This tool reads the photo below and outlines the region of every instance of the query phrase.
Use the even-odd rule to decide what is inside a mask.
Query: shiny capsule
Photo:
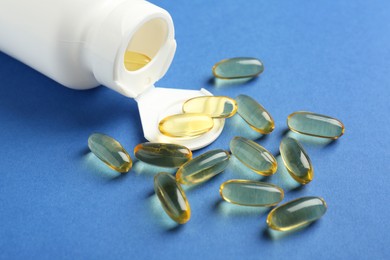
[[[267,176],[271,175],[275,173],[277,169],[277,162],[273,155],[263,147],[251,140],[241,137],[236,137],[231,140],[230,145],[230,149],[233,155],[245,165],[257,173],[262,175]]]
[[[294,139],[288,137],[283,139],[280,145],[280,153],[284,163],[288,171],[293,178],[298,182],[302,184],[306,184],[313,180],[313,168],[309,157],[302,146]]]
[[[188,100],[183,104],[183,113],[201,113],[206,114],[213,118],[227,118],[232,116],[236,113],[237,109],[237,105],[235,100],[228,97],[222,96],[204,96],[200,97],[196,97]]]
[[[111,168],[117,171],[122,173],[127,172],[131,169],[132,165],[132,161],[129,155],[119,142],[109,136],[100,133],[96,133],[91,135],[88,139],[88,145],[91,152],[97,156],[97,157]]]
[[[129,71],[135,71],[140,69],[147,65],[151,60],[151,58],[144,54],[136,52],[130,51],[126,51],[125,54],[124,58],[124,62],[125,68]]]
[[[274,130],[275,126],[274,121],[271,115],[256,101],[250,97],[246,95],[240,95],[234,100],[236,100],[238,107],[237,113],[249,124],[251,128],[258,132],[262,134],[269,134]]]
[[[232,58],[223,60],[215,64],[212,69],[213,75],[218,78],[225,79],[229,79],[248,78],[255,77],[264,71],[264,67],[261,61],[255,58],[240,57],[238,58]]]
[[[205,114],[195,113],[188,113],[184,114],[178,114],[166,117],[159,123],[159,129],[161,133],[167,136],[174,137],[192,137],[200,135],[205,133],[209,131],[213,128],[214,124],[213,119],[209,116]]]
[[[223,171],[229,163],[229,159],[230,155],[227,151],[221,149],[217,149],[205,153],[182,165],[178,170],[176,174],[176,178],[178,182],[188,185],[197,184],[206,181],[211,178]]]
[[[176,144],[158,143],[141,143],[134,148],[134,154],[137,159],[146,163],[162,167],[167,167],[176,168],[180,166],[185,163],[192,158],[192,154],[191,150],[184,146]]]
[[[223,199],[231,203],[246,206],[273,206],[277,204],[283,200],[284,194],[283,190],[277,186],[272,184],[257,181],[243,180],[230,180],[223,183],[220,187],[220,194]]]
[[[343,135],[344,131],[344,126],[342,122],[334,118],[323,115],[313,113],[309,112],[299,111],[301,112],[295,112],[288,116],[287,122],[289,129],[293,131],[298,133],[312,136],[332,139],[336,139]]]
[[[158,197],[165,212],[169,215],[171,219],[180,224],[183,224],[190,220],[191,211],[189,203],[183,190],[179,184],[178,184],[173,176],[167,173],[161,172],[154,177],[154,186],[155,192]]]
[[[318,197],[303,197],[286,203],[273,209],[269,214],[267,218],[267,223],[269,227],[275,230],[282,231],[288,231],[296,229],[304,226],[312,222],[317,220],[322,217],[326,213],[327,208],[326,202],[322,198]]]

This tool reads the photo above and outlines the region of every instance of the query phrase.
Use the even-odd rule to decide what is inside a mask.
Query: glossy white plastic
[[[0,0],[0,50],[17,59],[67,87],[75,89],[87,89],[103,85],[138,101],[145,138],[151,141],[159,141],[163,140],[155,123],[156,118],[160,118],[167,111],[174,111],[178,101],[197,96],[204,95],[204,91],[168,89],[154,87],[155,82],[165,75],[172,61],[176,48],[173,23],[170,15],[163,9],[143,0]],[[124,55],[126,51],[138,52],[146,55],[152,59],[150,63],[137,71],[128,71],[124,65]],[[212,132],[212,139],[207,135],[189,140],[168,140],[172,142],[186,144],[189,148],[196,149],[205,146],[217,138],[222,130],[223,124],[217,123]]]

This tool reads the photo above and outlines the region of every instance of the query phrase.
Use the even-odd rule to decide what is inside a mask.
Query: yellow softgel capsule
[[[170,217],[171,219],[180,224],[183,224],[189,221],[191,215],[191,211],[189,203],[183,190],[179,184],[178,184],[173,176],[167,173],[161,172],[154,177],[154,186],[155,192],[160,201],[162,206],[165,211]]]
[[[161,133],[167,136],[174,137],[192,137],[200,135],[205,133],[209,131],[213,128],[214,124],[213,119],[209,116],[205,114],[195,113],[187,113],[185,114],[178,114],[167,117],[160,121],[159,125],[159,129]]]
[[[175,168],[180,166],[188,161],[192,158],[192,153],[190,149],[184,146],[176,144],[160,143],[150,143],[142,143],[137,145],[134,149],[134,154],[137,159],[146,163],[162,167],[170,167]]]
[[[297,229],[303,227],[320,218],[326,213],[327,207],[326,202],[322,198],[318,197],[303,197],[286,203],[273,209],[269,214],[267,218],[267,223],[270,228],[275,230],[282,231],[289,231]]]
[[[266,207],[273,206],[277,204],[284,199],[284,191],[279,187],[273,184],[256,181],[244,180],[230,180],[223,183],[220,187],[220,194],[223,199],[228,202],[239,205],[246,206],[251,206]]]
[[[124,64],[125,68],[129,71],[135,71],[140,69],[147,65],[151,60],[151,58],[144,54],[136,52],[130,51],[126,51],[124,57]]]
[[[289,129],[293,131],[298,133],[317,137],[333,139],[337,139],[343,135],[345,128],[342,122],[337,119],[324,115],[304,111],[300,111],[290,114],[288,117],[287,122]]]
[[[189,161],[181,166],[178,170],[176,174],[176,178],[178,182],[183,184],[188,185],[198,184],[206,181],[220,173],[226,168],[229,162],[230,155],[227,151],[220,149],[209,151]]]
[[[228,118],[232,116],[236,113],[237,109],[237,104],[235,100],[231,98],[223,96],[204,96],[200,97],[196,97],[188,100],[183,104],[183,113],[201,113],[206,114],[213,118]]]
[[[267,176],[271,175],[275,173],[277,169],[277,162],[273,155],[270,152],[260,145],[253,141],[242,137],[236,137],[231,140],[230,145],[230,149],[233,155],[240,161],[245,165],[255,172],[261,175]]]
[[[92,153],[94,154],[102,161],[112,169],[122,173],[128,172],[132,167],[132,162],[131,158],[127,152],[119,142],[113,138],[109,136],[103,134],[97,133],[93,133],[88,139],[88,145]]]
[[[279,150],[283,161],[288,171],[292,177],[298,182],[302,184],[306,184],[313,180],[314,173],[311,161],[309,157],[304,149],[298,141],[292,138],[286,137],[281,141]]]
[[[247,122],[252,129],[262,134],[269,134],[274,130],[275,126],[274,121],[272,117],[267,110],[254,99],[246,95],[240,95],[236,98],[237,106],[238,104],[238,109],[237,113]]]

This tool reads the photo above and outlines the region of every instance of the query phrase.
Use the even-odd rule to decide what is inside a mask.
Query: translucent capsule
[[[174,168],[179,167],[186,162],[192,158],[192,154],[191,150],[184,146],[176,144],[156,143],[141,143],[134,148],[134,154],[137,159],[146,163],[162,167],[170,167]]]
[[[288,171],[293,178],[298,182],[302,184],[306,184],[313,180],[313,168],[309,157],[302,146],[294,139],[288,137],[283,139],[280,145],[280,153],[284,163]]]
[[[344,131],[344,127],[343,123],[338,120],[334,118],[323,115],[313,113],[309,112],[299,111],[301,112],[295,112],[288,116],[287,124],[290,129],[291,130],[298,133],[313,136],[332,139],[336,139],[343,135]]]
[[[221,172],[225,169],[228,164],[229,160],[229,153],[226,151],[221,149],[217,149],[205,153],[182,165],[178,170],[176,174],[176,178],[178,182],[188,185],[201,183],[213,177]]]
[[[267,176],[271,175],[275,173],[277,169],[277,162],[273,155],[263,147],[255,142],[242,137],[236,137],[231,140],[230,145],[230,149],[233,155],[245,165],[257,173],[262,175]]]
[[[167,173],[161,172],[154,177],[154,186],[155,192],[161,202],[162,206],[171,219],[180,224],[183,224],[190,220],[191,211],[189,203],[183,190],[179,184],[178,184],[173,176]]]
[[[275,230],[282,231],[288,231],[296,229],[304,226],[322,217],[325,213],[327,209],[326,202],[322,198],[316,197],[303,197],[286,203],[273,209],[269,214],[267,218],[267,223],[269,227]]]
[[[213,128],[214,124],[213,119],[209,116],[205,114],[195,113],[187,113],[185,114],[178,114],[166,117],[159,123],[159,129],[162,134],[172,137],[192,137],[200,135],[205,133],[209,131]]]
[[[91,135],[88,139],[88,145],[92,153],[96,155],[97,157],[111,168],[117,171],[122,173],[127,172],[131,169],[132,165],[132,161],[129,155],[119,142],[109,136],[100,133],[96,133]]]
[[[125,68],[129,71],[135,71],[140,69],[147,65],[151,60],[151,58],[150,58],[144,54],[136,52],[130,51],[126,51],[125,54],[124,58],[124,62]]]
[[[220,187],[220,194],[223,199],[231,203],[240,205],[249,206],[273,206],[277,204],[284,199],[284,193],[282,189],[275,185],[267,183],[257,181],[243,180],[230,180],[223,183]]]
[[[201,113],[206,114],[214,118],[227,118],[232,116],[236,113],[237,109],[237,105],[235,100],[228,97],[222,96],[204,96],[200,97],[196,97],[186,101],[183,105],[183,113]]]
[[[250,97],[246,95],[239,95],[236,100],[238,107],[237,113],[250,125],[252,129],[262,134],[268,134],[272,132],[275,128],[274,121],[271,115],[256,101]]]
[[[218,78],[225,79],[231,79],[246,78],[255,77],[264,71],[264,67],[261,61],[255,58],[240,57],[238,58],[232,58],[223,60],[215,64],[212,69],[213,75]]]

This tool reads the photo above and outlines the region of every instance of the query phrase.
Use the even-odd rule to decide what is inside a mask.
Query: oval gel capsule
[[[174,168],[179,167],[186,162],[192,158],[192,154],[191,150],[184,146],[176,144],[160,143],[142,143],[137,145],[134,149],[134,154],[137,159],[146,163],[162,167],[167,167]]]
[[[185,194],[183,190],[179,184],[178,184],[173,176],[167,173],[162,172],[158,174],[154,177],[154,186],[155,192],[159,199],[165,211],[170,217],[171,219],[180,224],[184,224],[190,219],[191,213],[191,209]]]
[[[269,134],[274,130],[275,126],[274,121],[271,115],[256,101],[250,97],[246,95],[239,95],[236,99],[237,104],[238,108],[237,112],[250,126],[254,130],[262,134]]]
[[[273,209],[269,214],[267,218],[267,223],[269,227],[275,230],[282,231],[288,231],[296,229],[304,226],[312,222],[317,220],[322,217],[325,213],[327,209],[326,202],[322,198],[316,197],[303,197],[286,203]]]
[[[135,71],[140,69],[147,65],[151,60],[151,58],[141,53],[129,51],[126,51],[124,57],[124,62],[125,68],[129,71]]]
[[[131,169],[132,165],[132,161],[129,155],[125,149],[124,149],[120,143],[111,137],[100,133],[96,133],[91,135],[88,139],[88,145],[92,153],[96,155],[97,157],[111,168],[117,171],[122,173],[127,172]]]
[[[243,180],[230,180],[223,183],[220,187],[220,194],[223,199],[231,203],[246,206],[273,206],[277,204],[283,200],[284,194],[283,190],[279,187],[275,185],[267,183],[257,181]]]
[[[343,135],[345,129],[342,122],[334,118],[323,115],[302,111],[301,111],[290,114],[288,117],[287,123],[290,130],[298,133],[312,136],[332,139],[336,139]]]
[[[233,155],[245,165],[257,173],[262,175],[267,176],[271,175],[275,173],[277,169],[277,162],[273,155],[263,147],[251,140],[241,137],[236,137],[231,140],[230,145],[230,149]]]
[[[212,69],[213,75],[218,78],[225,79],[229,79],[248,78],[255,77],[264,71],[264,67],[261,61],[255,58],[239,57],[237,58],[232,58],[223,60],[215,64]]]
[[[188,185],[197,184],[206,181],[211,178],[223,171],[229,163],[229,159],[230,155],[227,151],[220,149],[209,151],[197,157],[182,165],[178,170],[176,174],[176,178],[178,182]]]
[[[201,113],[206,114],[214,118],[227,118],[232,116],[236,113],[237,109],[237,105],[235,100],[228,97],[222,96],[204,96],[200,97],[196,97],[188,100],[183,104],[183,113]]]
[[[214,124],[213,119],[209,116],[205,114],[195,113],[187,113],[185,114],[178,114],[167,117],[160,121],[159,125],[159,129],[161,133],[167,136],[174,137],[192,137],[200,135],[205,133],[209,131],[213,128]]]
[[[287,138],[283,139],[280,145],[280,153],[284,163],[288,171],[293,178],[298,182],[302,184],[306,184],[312,181],[314,173],[313,174],[313,169],[311,161],[309,157],[302,146],[300,145],[298,141],[292,138]]]

